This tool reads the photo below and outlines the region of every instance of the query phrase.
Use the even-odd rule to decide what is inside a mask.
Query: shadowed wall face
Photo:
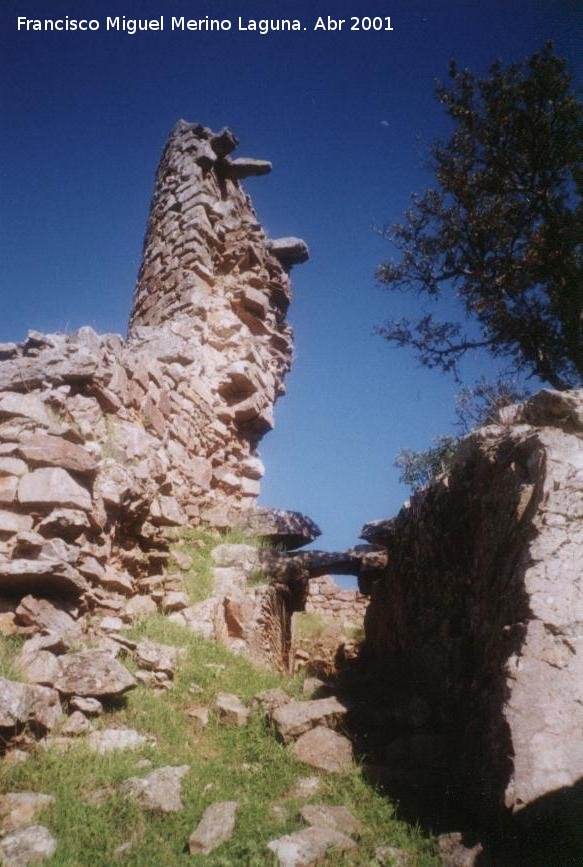
[[[505,410],[504,423],[479,429],[464,440],[450,473],[413,497],[410,506],[383,527],[390,562],[385,579],[374,582],[365,624],[369,662],[389,690],[396,685],[413,689],[431,708],[435,731],[444,740],[450,774],[470,802],[483,811],[519,811],[555,791],[574,786],[583,774],[583,652],[580,622],[583,612],[581,513],[583,506],[583,392],[541,392],[522,405]]]

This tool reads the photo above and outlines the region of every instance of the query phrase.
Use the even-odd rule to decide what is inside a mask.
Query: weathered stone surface
[[[183,809],[183,804],[181,798],[181,791],[182,779],[190,769],[188,765],[181,766],[168,766],[160,768],[142,777],[133,777],[126,780],[121,786],[121,792],[127,797],[138,802],[146,810],[165,813],[177,812]]]
[[[205,638],[215,638],[215,623],[220,602],[217,598],[213,597],[195,605],[170,615],[169,619],[187,625],[189,629]]]
[[[24,506],[33,507],[58,507],[90,511],[92,507],[92,501],[91,494],[71,477],[67,471],[58,467],[37,469],[21,478],[18,488],[18,502]]]
[[[109,728],[92,732],[88,738],[88,745],[91,750],[98,753],[103,754],[118,750],[131,750],[141,748],[151,742],[149,738],[132,729],[122,728]]]
[[[318,726],[337,727],[346,715],[347,707],[333,697],[308,701],[290,701],[275,709],[272,715],[272,720],[279,735],[285,742],[289,742],[297,738],[305,732]]]
[[[33,520],[30,516],[0,509],[0,534],[14,534],[22,531],[26,532],[31,530],[33,525]]]
[[[61,711],[58,694],[55,690],[39,686],[29,685],[0,678],[0,728],[12,729],[28,724],[43,730],[49,730],[57,723],[61,716]]]
[[[26,463],[18,458],[12,457],[0,456],[0,476],[22,476],[28,472],[28,468]]]
[[[309,252],[307,244],[303,240],[293,237],[287,237],[272,240],[268,243],[270,251],[287,269],[293,265],[304,263],[309,259]]]
[[[80,736],[92,731],[93,727],[91,723],[81,711],[74,711],[69,718],[61,730],[61,733],[66,736]]]
[[[61,657],[61,674],[55,684],[56,689],[64,695],[99,698],[110,698],[117,697],[136,686],[136,681],[129,671],[116,660],[108,652],[93,650],[87,650]]]
[[[161,606],[165,612],[171,612],[182,611],[188,607],[190,601],[187,593],[180,591],[171,591],[163,595]]]
[[[237,801],[226,801],[213,803],[205,810],[197,827],[190,836],[188,843],[189,850],[191,855],[202,854],[207,855],[231,838],[235,828],[238,805]]]
[[[467,845],[464,839],[464,834],[457,832],[438,835],[437,844],[438,851],[443,867],[478,867],[478,865],[486,863],[483,856],[483,847],[481,843],[477,842]]]
[[[80,594],[88,588],[87,582],[77,571],[68,564],[61,561],[39,560],[14,560],[12,561],[0,561],[0,591],[22,595],[37,591],[45,593]]]
[[[268,716],[272,716],[277,709],[292,701],[289,695],[282,688],[272,688],[261,692],[254,695],[251,704],[252,707],[260,707],[263,712]]]
[[[372,544],[384,546],[388,546],[393,533],[393,519],[381,519],[366,523],[361,530],[360,537],[366,541]]]
[[[153,503],[151,507],[151,516],[154,523],[165,526],[182,526],[188,523],[187,516],[174,497],[166,496],[159,496]]]
[[[4,394],[0,394],[0,421],[7,418],[20,417],[33,420],[43,426],[49,427],[51,423],[51,419],[45,404],[37,395],[12,393],[9,392]],[[4,389],[0,383],[0,389]],[[4,369],[4,364],[0,369]]]
[[[239,141],[229,128],[224,127],[220,132],[213,135],[210,140],[210,145],[218,157],[225,157],[235,149],[238,145]]]
[[[44,650],[39,650],[37,653],[21,654],[18,663],[18,669],[23,678],[27,683],[36,684],[53,687],[60,675],[61,671],[61,667],[58,659],[54,654]]]
[[[583,391],[557,396],[544,394],[504,413],[508,424],[483,427],[464,439],[448,475],[417,494],[383,532],[388,545],[389,562],[384,580],[375,580],[366,618],[367,661],[371,675],[383,680],[388,694],[413,681],[435,720],[441,720],[440,732],[450,746],[445,757],[449,779],[462,788],[479,819],[502,810],[552,809],[551,792],[572,791],[583,774],[583,654],[579,646],[583,591],[580,580],[583,546],[579,523],[583,512],[583,440],[576,426],[577,408],[583,406]],[[371,540],[380,539],[377,529],[363,533]]]
[[[57,841],[44,826],[36,825],[31,825],[13,832],[0,840],[0,857],[2,864],[6,867],[25,867],[29,865],[41,863],[53,855],[57,847]]]
[[[89,530],[90,524],[87,514],[83,511],[71,509],[55,509],[39,523],[38,528],[39,533],[46,536],[56,535],[65,539],[75,539],[84,531]]]
[[[209,719],[209,708],[203,705],[193,705],[188,707],[187,712],[188,717],[193,722],[195,730],[202,730],[208,725]]]
[[[362,832],[363,826],[360,820],[356,819],[353,815],[346,807],[321,804],[312,804],[304,806],[300,811],[300,816],[310,825],[322,828],[328,828],[352,836],[358,836]]]
[[[353,752],[351,743],[347,738],[322,725],[303,733],[295,743],[293,747],[294,754],[300,761],[325,771],[335,773],[341,773],[350,769],[353,765]]]
[[[337,853],[349,851],[356,848],[356,843],[344,834],[328,828],[309,827],[271,841],[267,844],[269,850],[275,854],[280,867],[310,867],[323,861],[329,851],[333,850]]]
[[[215,698],[213,704],[213,708],[221,721],[227,724],[232,724],[240,726],[246,725],[249,719],[250,711],[244,704],[239,697],[233,694],[225,693],[219,693]]]
[[[214,563],[219,567],[236,567],[248,573],[259,565],[259,558],[257,548],[253,546],[245,544],[230,544],[224,543],[212,549],[211,554]]]
[[[94,698],[89,698],[74,695],[69,701],[69,708],[73,711],[79,711],[89,717],[99,717],[103,712],[103,706],[100,701]]]
[[[4,834],[9,833],[32,824],[41,812],[55,802],[54,796],[39,793],[23,791],[0,795],[0,829]]]
[[[125,606],[125,612],[131,619],[142,617],[156,612],[157,608],[156,603],[152,600],[150,596],[142,595],[137,595],[129,599]]]
[[[76,473],[93,475],[98,470],[98,461],[83,448],[60,437],[41,434],[32,437],[19,445],[18,452],[29,465],[43,467],[59,467]]]
[[[136,647],[134,653],[134,657],[137,663],[141,668],[152,671],[158,671],[163,672],[171,678],[174,674],[180,654],[182,649],[170,645],[166,645],[148,641],[142,641]]]
[[[71,637],[77,637],[81,630],[79,623],[75,621],[70,612],[72,608],[61,600],[50,600],[28,595],[22,599],[15,611],[15,619],[17,624],[25,626],[33,626],[41,632],[49,633],[54,636]],[[43,644],[43,649],[54,649]],[[36,649],[42,649],[38,645]]]
[[[175,549],[173,552],[173,557],[180,570],[187,571],[192,567],[193,563],[193,559],[190,555],[183,551],[177,550]]]
[[[250,534],[261,537],[275,547],[280,546],[289,550],[307,545],[321,535],[321,531],[313,521],[300,513],[261,507],[245,513],[235,521],[235,526],[240,527]]]
[[[240,157],[235,159],[226,161],[224,171],[229,177],[240,180],[250,176],[261,176],[270,173],[272,169],[272,165],[269,161]]]
[[[215,567],[212,574],[212,590],[213,596],[220,598],[227,596],[238,596],[244,590],[246,582],[246,578],[244,573],[241,569],[233,567]]]

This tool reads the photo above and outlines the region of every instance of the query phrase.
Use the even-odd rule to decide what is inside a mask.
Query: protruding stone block
[[[285,268],[289,268],[294,265],[306,262],[309,258],[309,250],[306,242],[301,239],[294,237],[283,237],[285,238],[276,239],[269,241],[269,248],[272,255],[280,261]]]

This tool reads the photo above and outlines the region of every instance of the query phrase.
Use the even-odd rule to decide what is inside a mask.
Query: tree
[[[399,481],[405,483],[414,491],[429,484],[435,478],[449,469],[454,455],[459,443],[458,436],[443,435],[434,438],[433,444],[429,449],[422,451],[407,449],[401,449],[395,460],[395,465],[400,471]]]
[[[442,435],[434,438],[430,447],[425,450],[400,449],[393,464],[400,470],[399,481],[405,483],[414,491],[429,484],[433,479],[449,470],[463,435],[467,434],[474,428],[498,422],[498,410],[508,405],[522,401],[529,395],[516,380],[506,376],[501,376],[492,383],[483,378],[473,385],[462,388],[456,398],[456,425],[460,430],[460,435]]]
[[[449,141],[435,143],[431,152],[437,187],[414,197],[403,221],[382,232],[400,251],[400,259],[383,263],[377,270],[378,280],[389,288],[410,291],[435,299],[456,294],[470,324],[468,330],[458,321],[439,321],[427,312],[416,323],[406,319],[389,322],[376,330],[390,342],[415,349],[422,364],[458,374],[458,362],[469,350],[482,349],[511,362],[515,371],[539,378],[559,389],[579,386],[583,379],[583,105],[575,97],[565,62],[555,55],[550,43],[523,63],[504,67],[496,61],[484,80],[450,63],[450,87],[438,83],[436,95],[455,125]]]

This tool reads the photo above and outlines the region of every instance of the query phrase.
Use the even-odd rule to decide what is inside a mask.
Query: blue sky
[[[322,547],[337,548],[353,544],[364,521],[393,514],[407,495],[392,461],[400,447],[423,448],[436,435],[452,428],[455,384],[438,373],[419,368],[413,356],[372,335],[373,327],[385,319],[413,313],[415,303],[401,295],[390,295],[374,284],[374,268],[390,251],[372,229],[399,219],[411,193],[431,183],[424,163],[432,139],[448,130],[433,94],[434,78],[445,77],[450,57],[481,72],[497,55],[507,62],[524,58],[551,37],[576,74],[583,27],[582,7],[574,0],[448,0],[422,0],[281,2],[164,0],[3,0],[0,11],[0,224],[2,232],[0,341],[23,338],[27,329],[70,330],[87,323],[98,330],[124,332],[138,264],[156,164],[167,133],[179,116],[215,128],[230,125],[242,141],[238,154],[271,159],[273,174],[247,183],[263,225],[272,236],[298,234],[310,244],[312,261],[293,272],[294,300],[289,314],[296,333],[296,362],[287,382],[288,394],[276,406],[276,429],[264,439],[261,451],[267,470],[261,499],[266,504],[305,511],[323,527]],[[102,30],[96,33],[17,33],[16,16],[96,18],[103,22],[108,14],[144,18],[178,15],[197,18],[207,15],[217,18],[298,17],[309,29],[300,33],[141,33],[134,36]],[[393,33],[310,31],[317,15],[349,19],[353,15],[391,15]],[[470,358],[464,372],[470,381],[493,370],[486,358]]]

